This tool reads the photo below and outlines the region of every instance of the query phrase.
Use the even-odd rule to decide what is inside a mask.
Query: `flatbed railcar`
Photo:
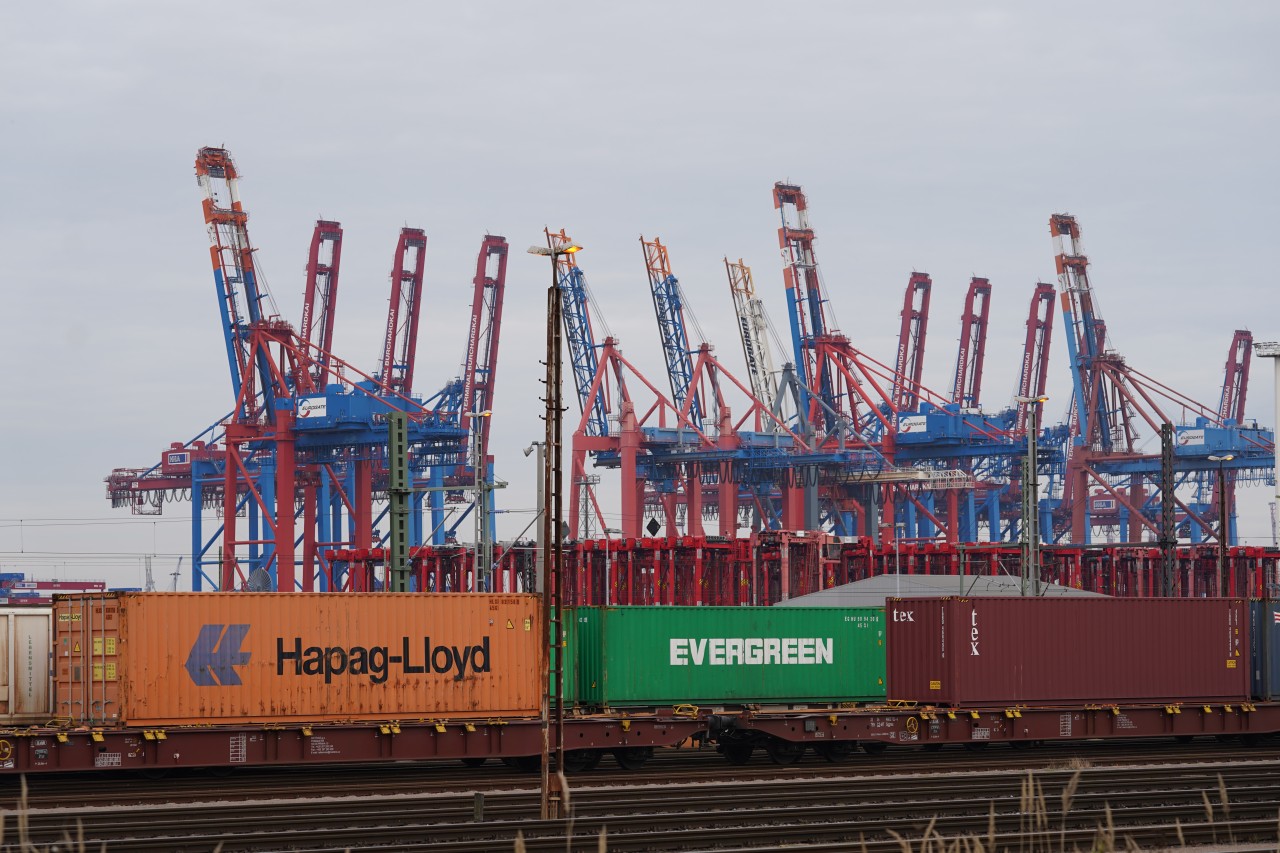
[[[648,672],[636,694],[584,691],[580,680],[588,668],[573,668],[566,691],[565,749],[567,770],[587,770],[608,754],[624,768],[638,768],[655,750],[691,740],[716,746],[730,762],[748,761],[758,750],[777,763],[791,763],[810,750],[832,761],[850,758],[857,751],[876,753],[890,746],[932,749],[955,743],[975,749],[1002,742],[1017,747],[1049,742],[1120,738],[1237,738],[1252,743],[1280,733],[1280,702],[1272,701],[1280,687],[1275,604],[1254,602],[1238,646],[1240,696],[1190,699],[1171,696],[1160,701],[1079,700],[1067,702],[972,701],[930,702],[927,696],[904,696],[890,686],[884,696],[865,691],[849,703],[830,696],[793,702],[768,690],[727,702],[696,694],[697,702],[655,703],[647,687],[656,679]],[[199,703],[188,699],[182,716],[139,724],[98,711],[73,719],[66,716],[33,726],[10,719],[0,730],[0,775],[119,769],[159,771],[175,768],[277,766],[460,759],[471,764],[497,758],[519,767],[536,768],[542,744],[542,721],[531,707],[521,713],[488,714],[481,708],[439,708],[431,714],[400,708],[384,716],[355,720],[330,714],[272,714],[255,721],[192,713]],[[203,626],[194,622],[172,629],[184,638],[174,644],[178,668],[187,672]],[[677,666],[688,667],[691,652],[687,641],[702,636],[692,627],[677,650],[678,635],[665,628],[655,635]],[[103,636],[95,649],[91,635],[81,654],[128,654]],[[668,608],[658,623],[667,627],[700,616]],[[737,661],[768,648],[767,643],[749,646],[743,641]],[[503,687],[503,696],[528,696],[528,684]],[[95,672],[91,660],[87,672],[103,680],[109,675],[105,663]],[[475,606],[476,596],[457,596],[458,608]],[[729,626],[707,609],[707,625]],[[797,663],[807,653],[798,641],[792,648]],[[635,652],[636,642],[627,642],[620,651]],[[507,601],[507,605],[526,608],[529,602]],[[218,659],[218,645],[204,650]],[[731,667],[728,654],[720,664],[706,665]],[[888,643],[894,642],[890,615]],[[154,702],[134,706],[155,709]]]

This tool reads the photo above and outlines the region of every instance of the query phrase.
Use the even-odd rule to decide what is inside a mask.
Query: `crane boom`
[[[1037,283],[1031,300],[1028,318],[1026,324],[1027,329],[1019,383],[1018,396],[1034,399],[1043,396],[1046,392],[1055,298],[1054,286],[1046,283]],[[1024,435],[1026,430],[1028,406],[1016,406],[1014,435]],[[1043,403],[1035,403],[1037,423],[1044,423],[1041,417]],[[1076,410],[1072,408],[1073,418]]]
[[[306,286],[300,328],[300,336],[311,358],[311,366],[299,379],[307,384],[305,392],[322,391],[332,351],[343,231],[339,222],[317,219],[308,256]]]
[[[575,385],[581,412],[590,414],[587,423],[587,435],[607,436],[609,432],[607,397],[600,393],[592,395],[591,388],[598,366],[598,347],[595,341],[591,315],[588,307],[587,286],[584,272],[573,262],[574,254],[566,253],[555,255],[557,283],[561,298],[565,337],[569,350]],[[546,231],[549,247],[557,249],[572,243],[563,229],[558,233]]]
[[[1075,388],[1079,432],[1075,439],[1076,444],[1098,449],[1104,453],[1111,453],[1117,441],[1124,442],[1123,452],[1132,452],[1135,434],[1122,400],[1112,366],[1122,362],[1119,356],[1105,353],[1105,324],[1097,309],[1087,272],[1088,260],[1083,251],[1079,227],[1074,216],[1054,213],[1049,220],[1055,249],[1059,288],[1063,301],[1064,321],[1067,325],[1067,343]]]
[[[965,408],[976,408],[980,406],[980,394],[990,309],[991,284],[987,278],[972,277],[967,291],[964,310],[961,321],[961,332],[951,399],[953,403]]]
[[[397,244],[391,279],[391,292],[386,330],[379,372],[377,376],[381,392],[409,396],[412,391],[416,344],[421,306],[421,296],[427,237],[422,229],[402,228]]]
[[[815,234],[809,223],[806,197],[800,186],[777,182],[773,188],[774,204],[780,215],[779,243],[784,263],[784,281],[792,330],[794,356],[800,387],[801,409],[811,424],[831,430],[837,417],[845,414],[836,394],[835,380],[819,350],[819,342],[836,332],[830,326],[826,313],[826,305],[813,246]],[[821,399],[820,406],[809,400],[810,389],[816,390]]]
[[[738,320],[739,331],[753,395],[758,399],[772,405],[776,399],[778,388],[777,376],[767,336],[767,321],[762,300],[756,296],[751,270],[741,259],[735,264],[725,258],[726,270]]]
[[[263,320],[262,301],[270,297],[254,268],[254,252],[247,230],[248,215],[239,198],[238,173],[230,153],[224,148],[205,147],[199,150],[195,162],[197,180],[203,194],[202,208],[210,240],[210,251],[233,390],[236,400],[242,399],[242,389],[252,370],[249,339],[251,326]],[[267,411],[272,411],[271,379],[265,359],[259,358],[257,384],[267,396]],[[250,415],[246,402],[239,413],[243,418]]]
[[[1218,412],[1218,419],[1220,424],[1229,419],[1234,419],[1238,425],[1244,422],[1246,400],[1253,343],[1252,333],[1246,330],[1236,330],[1228,354],[1224,376],[1224,382]]]
[[[691,388],[693,373],[693,363],[684,313],[684,300],[678,280],[671,270],[668,249],[657,238],[647,242],[642,235],[640,240],[644,253],[648,278],[673,400],[676,406],[683,410],[687,398],[692,397],[689,408],[689,416],[693,423],[702,423],[702,406],[696,389]]]
[[[486,235],[479,252],[474,283],[471,321],[463,373],[463,408],[460,425],[474,431],[482,459],[487,458],[491,417],[469,418],[468,412],[491,411],[493,404],[508,252],[508,244],[502,236]]]
[[[911,275],[905,293],[895,371],[893,378],[892,397],[895,409],[900,412],[912,411],[918,408],[920,401],[931,289],[931,279],[927,274],[916,272]]]

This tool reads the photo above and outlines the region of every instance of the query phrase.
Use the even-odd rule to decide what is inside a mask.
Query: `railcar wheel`
[[[149,767],[143,768],[138,771],[141,776],[148,780],[159,780],[168,777],[168,768]]]
[[[868,741],[859,743],[861,747],[868,755],[879,755],[885,752],[887,748],[887,743],[880,741]]]
[[[779,765],[789,765],[798,762],[805,752],[805,744],[774,738],[766,742],[765,749],[772,762]]]
[[[653,749],[649,747],[627,747],[614,750],[613,755],[620,768],[630,771],[640,770],[653,754]]]
[[[483,757],[468,757],[460,759],[464,766],[471,768],[479,767],[485,764],[487,759]]]
[[[848,760],[856,749],[856,743],[848,741],[834,741],[823,743],[815,744],[814,749],[817,753],[829,762],[836,763]]]
[[[225,778],[231,776],[234,772],[235,768],[228,766],[216,766],[207,768],[210,775],[216,778]]]
[[[564,769],[568,772],[574,773],[590,771],[596,768],[601,760],[602,754],[599,750],[582,749],[566,751],[564,755]]]
[[[754,750],[751,744],[743,743],[728,743],[721,745],[720,750],[730,764],[739,766],[747,764],[750,760]]]

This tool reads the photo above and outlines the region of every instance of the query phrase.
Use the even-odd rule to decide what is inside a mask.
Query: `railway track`
[[[109,777],[101,773],[27,777],[27,804],[41,808],[75,805],[139,805],[155,802],[262,799],[286,796],[341,796],[356,788],[370,795],[464,791],[501,791],[529,787],[534,776],[492,761],[476,769],[449,762],[260,769],[218,773],[185,771],[154,779],[126,771]],[[608,757],[593,771],[569,775],[572,786],[660,784],[678,776],[681,781],[744,781],[825,776],[868,776],[994,768],[1012,771],[1123,764],[1201,761],[1245,761],[1280,752],[1205,739],[1171,748],[1170,742],[1137,741],[1090,744],[1054,744],[1027,751],[995,748],[974,754],[954,747],[934,753],[892,749],[878,756],[855,753],[842,763],[830,763],[809,752],[800,763],[779,768],[760,752],[748,765],[731,766],[713,749],[660,751],[639,771],[622,770]],[[0,806],[16,807],[19,788],[15,779],[0,779]]]
[[[765,764],[730,767],[709,755],[680,753],[655,759],[650,772],[626,774],[602,769],[570,779],[573,821],[538,822],[538,796],[531,777],[494,768],[470,772],[437,766],[437,778],[382,767],[376,780],[363,770],[347,774],[279,773],[244,779],[183,779],[166,790],[117,790],[89,804],[52,803],[54,792],[34,790],[26,814],[27,836],[36,844],[51,844],[78,823],[92,850],[105,843],[107,851],[211,851],[221,843],[223,853],[275,850],[430,851],[438,853],[509,850],[518,831],[529,850],[594,849],[601,832],[607,832],[609,850],[771,850],[803,841],[806,850],[844,850],[864,840],[869,851],[903,849],[893,833],[919,840],[927,830],[943,837],[981,835],[1005,845],[1035,834],[1066,846],[1091,847],[1102,826],[1145,846],[1185,843],[1276,842],[1280,779],[1280,757],[1274,749],[1243,750],[1207,743],[1156,750],[1149,744],[1096,749],[994,750],[979,756],[959,751],[923,756],[884,756],[838,765],[812,760],[786,768]],[[475,821],[476,791],[484,794],[484,820]],[[145,807],[121,810],[122,802]]]

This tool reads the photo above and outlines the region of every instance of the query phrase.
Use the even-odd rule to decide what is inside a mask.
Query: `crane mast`
[[[648,278],[673,400],[676,406],[683,410],[689,397],[689,416],[692,422],[701,425],[703,417],[702,407],[697,390],[691,387],[693,375],[693,363],[684,313],[684,300],[678,280],[671,270],[668,249],[657,238],[647,242],[642,235],[640,240],[644,253]]]
[[[305,383],[303,391],[309,393],[323,390],[332,352],[343,231],[339,222],[318,220],[315,226],[308,256],[306,284],[300,327],[300,334],[311,360],[310,366],[299,378],[300,384]]]
[[[775,404],[778,388],[777,376],[767,336],[767,321],[762,300],[756,296],[751,270],[741,259],[735,264],[725,258],[725,264],[738,322],[740,336],[753,396],[769,405]]]
[[[378,379],[380,392],[409,396],[412,391],[416,344],[421,306],[421,296],[427,237],[422,229],[402,228],[397,244],[391,279],[391,292],[386,330]]]
[[[967,291],[964,310],[961,321],[961,332],[951,401],[963,408],[976,408],[980,406],[980,393],[989,319],[991,288],[989,279],[973,277]]]
[[[253,248],[247,230],[248,215],[239,198],[238,174],[232,157],[226,149],[206,147],[199,150],[195,162],[197,180],[203,194],[202,208],[210,240],[210,253],[219,300],[219,307],[234,396],[239,401],[247,398],[242,392],[246,382],[252,383],[251,347],[249,341],[251,327],[263,319],[262,301],[270,296],[256,273]],[[270,370],[264,357],[260,356],[256,365],[258,385],[266,396],[265,411],[271,412],[273,404]],[[247,409],[257,395],[253,395],[240,404],[239,415],[243,419],[256,415]]]
[[[1037,283],[1031,301],[1026,327],[1026,336],[1017,395],[1026,398],[1039,398],[1046,392],[1055,298],[1054,286],[1046,283]],[[1015,410],[1014,435],[1025,435],[1028,416],[1028,406],[1016,406]],[[1042,424],[1043,403],[1035,403],[1036,422]],[[1073,419],[1077,410],[1073,407],[1071,411]]]
[[[892,397],[895,409],[899,412],[913,411],[918,408],[920,402],[931,287],[931,279],[926,273],[912,273],[906,289],[901,317],[901,323],[895,371],[893,378]]]

